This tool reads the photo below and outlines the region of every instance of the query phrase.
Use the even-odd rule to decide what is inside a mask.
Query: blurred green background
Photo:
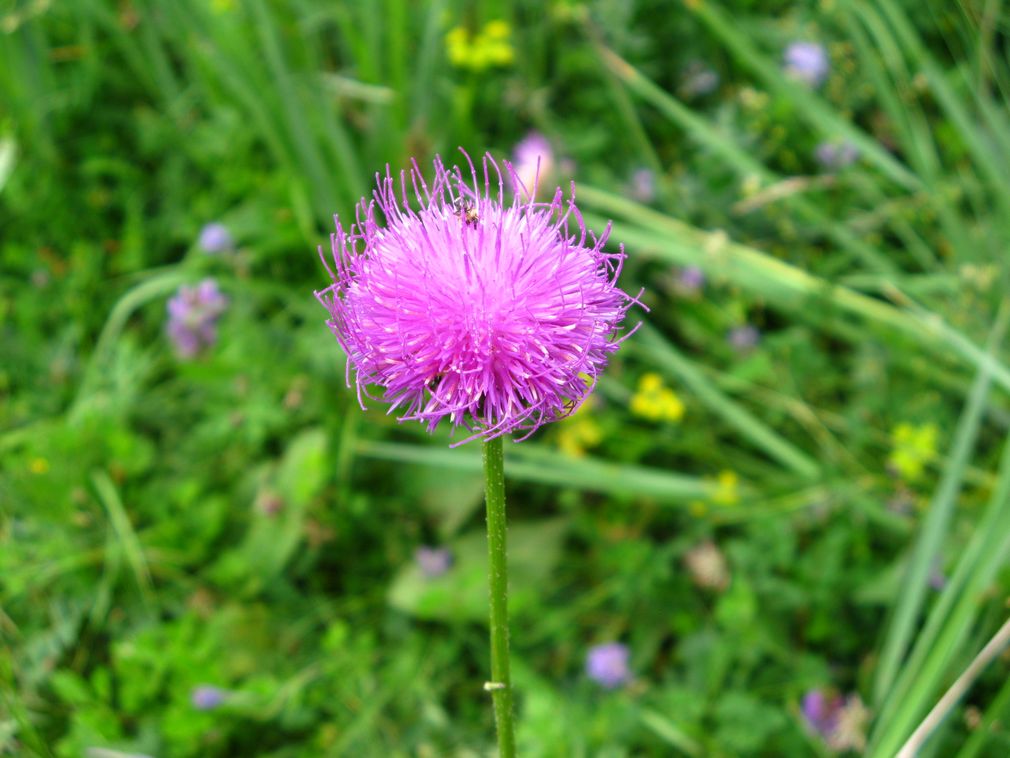
[[[610,245],[626,245],[625,290],[646,287],[647,322],[616,356],[590,404],[520,445],[507,445],[513,602],[512,638],[521,754],[541,756],[816,756],[847,752],[890,757],[1005,618],[1010,556],[1010,364],[1004,345],[1010,241],[1010,19],[1001,0],[492,1],[0,0],[0,754],[23,756],[476,756],[492,754],[482,505],[478,449],[359,408],[314,292],[329,283],[315,251],[383,169],[465,150],[510,158],[540,134],[551,182],[577,181],[576,197],[591,229],[615,221]],[[1010,680],[999,658],[951,713],[921,755],[1010,755]],[[197,283],[211,279],[223,295],[201,318],[217,330],[188,355],[167,331],[169,299],[198,308]],[[631,657],[611,688],[585,667],[595,646],[616,641]]]

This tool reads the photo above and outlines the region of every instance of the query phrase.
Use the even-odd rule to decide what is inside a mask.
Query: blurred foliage
[[[56,756],[483,755],[491,749],[481,499],[477,452],[396,424],[377,407],[361,413],[313,292],[327,280],[314,252],[381,170],[457,149],[505,155],[534,128],[552,142],[558,182],[577,179],[579,204],[594,230],[614,218],[612,241],[626,244],[625,290],[646,289],[647,326],[629,340],[584,410],[507,452],[515,610],[512,634],[523,755],[825,755],[829,744],[803,722],[801,697],[819,686],[861,695],[873,715],[867,754],[890,756],[1003,620],[1010,577],[1010,458],[1000,450],[1010,425],[1008,352],[1003,348],[1010,239],[1009,21],[999,2],[862,2],[534,0],[327,2],[319,0],[2,0],[0,14],[0,754]],[[1010,748],[1006,661],[997,662],[944,724],[923,755],[1004,755]],[[213,276],[229,298],[214,347],[192,362],[179,359],[165,333],[165,303],[181,286]],[[617,639],[631,648],[632,683],[604,692],[583,673],[588,647]],[[796,39],[823,43],[831,63],[827,81],[815,91],[783,73],[782,50]],[[428,577],[414,559],[419,545],[448,546],[456,559],[443,576]],[[236,244],[211,256],[197,242],[206,222],[224,223]],[[823,141],[856,148],[853,164],[828,168],[815,157]],[[192,697],[202,685],[221,689],[222,703],[203,709]],[[698,545],[719,558],[698,564]]]

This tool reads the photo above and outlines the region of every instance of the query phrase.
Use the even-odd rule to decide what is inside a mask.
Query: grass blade
[[[765,185],[781,183],[783,178],[750,156],[748,152],[726,137],[718,127],[697,115],[674,97],[653,83],[627,62],[605,47],[599,46],[598,52],[605,64],[623,83],[688,133],[694,140],[710,149],[743,177],[758,176]],[[874,270],[896,274],[897,270],[893,263],[872,247],[864,243],[842,225],[826,215],[813,203],[798,195],[791,195],[788,202],[815,228],[823,231],[840,246]]]
[[[843,314],[854,317],[873,327],[905,336],[942,356],[954,352],[977,370],[986,369],[1000,386],[1010,390],[1010,369],[993,355],[987,353],[945,322],[937,314],[919,314],[897,308],[887,303],[822,279],[752,248],[729,241],[723,232],[707,232],[659,213],[625,198],[585,185],[579,185],[579,199],[587,206],[623,217],[639,225],[638,229],[622,224],[620,235],[625,244],[639,248],[641,255],[651,254],[675,264],[700,266],[709,276],[722,277],[782,309],[797,313],[851,339],[865,339],[865,334],[837,317]],[[607,220],[587,213],[585,222],[602,227]]]
[[[816,478],[820,470],[816,462],[782,437],[742,406],[728,397],[686,358],[682,355],[655,329],[644,323],[635,342],[639,351],[648,350],[651,361],[681,381],[711,410],[764,453],[795,473],[807,479]]]
[[[148,564],[139,540],[126,512],[118,491],[111,479],[105,471],[97,470],[91,474],[92,482],[99,499],[105,508],[112,528],[117,537],[125,558],[133,573],[142,598],[147,605],[152,602],[152,591],[151,578]]]
[[[512,480],[569,487],[593,492],[650,497],[659,501],[684,504],[709,498],[715,492],[715,485],[710,481],[643,467],[611,463],[589,458],[576,459],[533,445],[526,444],[511,447],[506,456],[506,474]],[[478,452],[359,440],[356,447],[358,456],[422,465],[442,467],[477,473],[481,472],[481,460]]]
[[[951,452],[916,542],[901,593],[894,608],[892,618],[881,649],[880,662],[873,688],[873,701],[884,706],[884,715],[890,705],[884,701],[891,696],[898,672],[909,646],[916,621],[921,611],[928,586],[929,573],[942,545],[975,443],[991,384],[991,373],[984,365],[977,375],[956,430]],[[995,350],[1006,324],[1008,309],[1003,308],[993,334],[991,349]],[[884,743],[879,747],[889,756],[897,746]],[[897,729],[889,728],[888,735],[897,734]],[[888,725],[886,716],[882,715],[882,725]]]

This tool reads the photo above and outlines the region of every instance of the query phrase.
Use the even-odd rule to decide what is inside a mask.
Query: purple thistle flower
[[[191,692],[190,700],[193,707],[199,710],[212,710],[221,704],[224,700],[226,695],[225,691],[211,685],[200,685]]]
[[[823,142],[815,148],[815,158],[822,167],[828,170],[840,170],[853,164],[859,157],[860,153],[857,147],[848,141],[839,143]]]
[[[449,549],[424,546],[419,546],[415,552],[415,560],[423,575],[427,578],[437,578],[447,573],[454,563],[454,557]]]
[[[232,249],[234,245],[233,237],[227,227],[220,223],[216,222],[212,222],[203,226],[200,232],[198,242],[200,248],[207,253],[217,253]]]
[[[823,84],[829,73],[829,61],[826,49],[821,44],[812,42],[793,42],[786,49],[784,55],[784,68],[787,74],[815,88]]]
[[[631,680],[631,673],[628,665],[629,661],[629,652],[628,647],[620,643],[614,642],[595,646],[589,649],[586,661],[586,671],[588,676],[605,688],[613,689]]]
[[[732,348],[740,353],[745,353],[750,351],[757,345],[760,340],[760,333],[758,329],[752,325],[746,324],[732,328],[727,335],[727,339]]]
[[[559,187],[550,203],[516,197],[505,205],[502,172],[490,155],[485,156],[482,187],[470,157],[465,154],[473,184],[467,185],[457,165],[450,170],[436,157],[433,183],[426,183],[415,161],[410,171],[378,178],[372,201],[363,198],[349,232],[337,220],[332,242],[333,270],[319,251],[334,283],[315,294],[330,314],[327,322],[347,356],[347,386],[353,369],[361,408],[369,385],[379,385],[390,412],[401,411],[400,421],[418,420],[434,431],[442,419],[474,433],[456,445],[479,437],[489,439],[520,430],[528,436],[545,423],[571,414],[591,391],[608,358],[625,338],[617,335],[628,308],[639,302],[616,286],[625,255],[603,253],[611,225],[598,237],[588,231],[572,198],[565,200]],[[408,185],[420,208],[412,209]],[[505,169],[515,181],[515,170],[505,161]],[[376,222],[376,209],[381,211],[385,227]],[[490,189],[496,177],[497,195]]]
[[[174,297],[167,302],[168,319],[167,332],[174,345],[179,356],[183,358],[192,358],[203,349],[212,345],[216,339],[216,322],[226,308],[227,300],[219,290],[216,281],[207,278],[194,287],[182,286]]]
[[[515,146],[513,170],[513,189],[518,194],[533,198],[552,173],[554,164],[554,152],[547,138],[538,132],[532,131],[521,141]]]

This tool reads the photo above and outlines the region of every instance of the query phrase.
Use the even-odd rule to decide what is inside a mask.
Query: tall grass
[[[860,71],[870,82],[875,103],[890,116],[896,143],[889,149],[801,84],[788,80],[777,61],[741,30],[747,26],[710,3],[691,4],[700,23],[723,43],[736,62],[791,105],[794,112],[825,139],[846,139],[859,148],[865,168],[855,181],[876,204],[894,204],[920,198],[939,218],[939,234],[929,243],[922,232],[895,218],[887,220],[899,245],[889,250],[867,244],[854,230],[855,216],[830,219],[800,191],[779,201],[800,223],[817,229],[850,256],[853,266],[884,276],[882,294],[893,302],[813,276],[759,251],[732,244],[722,233],[698,230],[604,191],[583,189],[580,197],[591,207],[622,219],[619,235],[644,253],[679,265],[694,265],[732,282],[772,307],[850,340],[910,338],[912,342],[892,343],[892,361],[908,359],[916,348],[932,351],[940,361],[956,354],[977,373],[973,386],[964,388],[966,406],[934,496],[921,522],[900,587],[895,588],[887,624],[882,627],[871,695],[876,717],[868,755],[893,756],[933,703],[978,650],[980,636],[999,625],[986,598],[997,569],[1007,563],[1005,529],[997,526],[1010,504],[1005,460],[996,472],[991,502],[937,602],[926,604],[928,575],[950,534],[952,516],[983,418],[1005,428],[1000,413],[1006,398],[989,399],[989,382],[995,380],[1004,392],[1010,388],[1010,374],[1000,355],[1010,300],[996,296],[1008,282],[1004,254],[1009,240],[1010,167],[1006,167],[1006,66],[995,51],[991,34],[978,35],[971,17],[957,20],[963,45],[953,67],[938,60],[896,2],[843,2],[836,13],[852,42]],[[659,112],[696,145],[712,151],[742,178],[757,175],[765,186],[783,182],[783,177],[762,164],[731,136],[658,87],[610,50],[600,47],[601,61],[636,97]],[[951,302],[910,296],[917,278],[928,272],[956,280],[966,267],[996,264],[1000,281],[983,307],[970,315],[951,310]],[[769,455],[788,458],[808,474],[802,439],[794,456],[791,443],[759,434]],[[941,135],[935,129],[937,108],[951,131]],[[988,350],[979,347],[982,336],[995,319]],[[977,732],[964,754],[979,750],[984,738]],[[846,475],[823,467],[820,474],[828,479]],[[646,334],[656,350],[660,338]]]

